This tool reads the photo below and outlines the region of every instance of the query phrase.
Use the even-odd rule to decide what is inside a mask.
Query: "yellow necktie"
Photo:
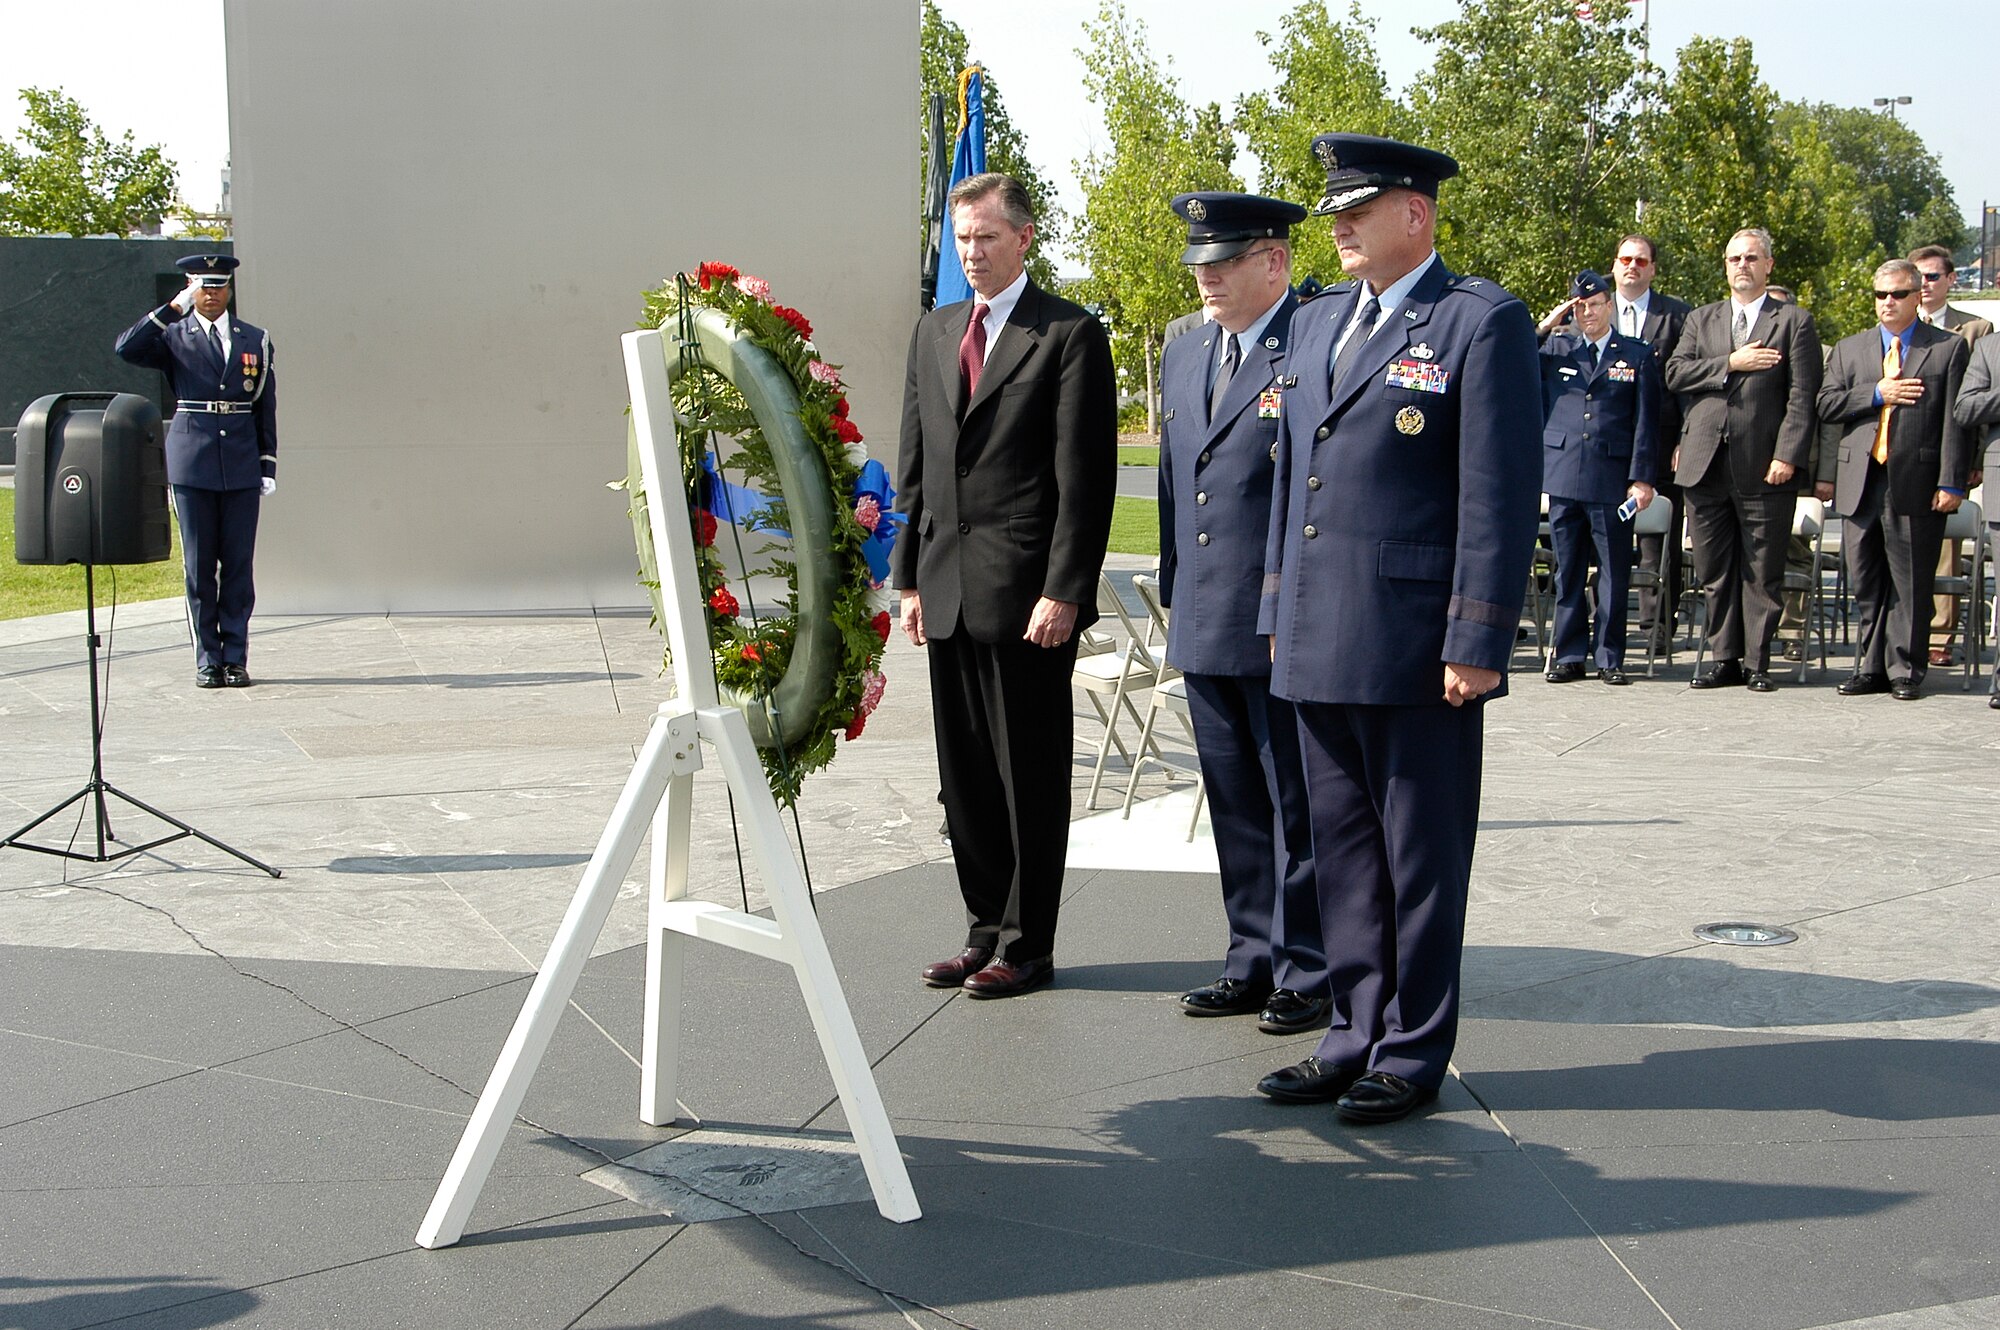
[[[1894,407],[1886,402],[1881,409],[1875,443],[1870,454],[1876,462],[1885,464],[1888,456],[1891,415]],[[1898,376],[1900,368],[1900,337],[1892,339],[1883,358],[1883,378],[1892,379]]]

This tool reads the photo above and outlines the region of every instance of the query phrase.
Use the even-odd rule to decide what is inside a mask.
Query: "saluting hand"
[[[181,315],[186,315],[192,310],[198,288],[198,284],[195,278],[190,276],[184,288],[174,296],[170,303]]]

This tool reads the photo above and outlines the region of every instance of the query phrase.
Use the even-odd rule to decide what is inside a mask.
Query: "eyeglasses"
[[[1932,272],[1919,270],[1922,280],[1927,283],[1947,280],[1953,275],[1948,271]]]
[[[1652,266],[1653,259],[1641,256],[1619,255],[1615,261],[1621,264],[1639,267]]]
[[[1894,290],[1873,290],[1873,296],[1877,301],[1888,299],[1900,300],[1910,298],[1918,293],[1913,289],[1896,289]]]
[[[1742,265],[1758,263],[1767,261],[1764,255],[1754,253],[1725,256],[1725,263],[1731,265]]]
[[[1271,246],[1262,248],[1246,250],[1236,255],[1204,264],[1190,265],[1198,271],[1204,269],[1212,272],[1230,269],[1241,264],[1253,256],[1275,252],[1277,247]]]

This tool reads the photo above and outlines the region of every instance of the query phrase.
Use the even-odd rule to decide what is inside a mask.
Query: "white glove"
[[[184,316],[192,310],[198,288],[198,284],[196,278],[190,277],[186,286],[169,303]]]
[[[274,494],[277,486],[274,478],[266,477],[260,481],[260,493],[262,497],[268,497]]]

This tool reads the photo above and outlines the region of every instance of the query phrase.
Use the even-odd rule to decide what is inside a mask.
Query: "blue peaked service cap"
[[[1391,188],[1407,188],[1435,199],[1440,182],[1458,174],[1458,162],[1443,152],[1372,135],[1330,132],[1313,139],[1312,152],[1327,174],[1325,193],[1311,211],[1314,216],[1325,216],[1359,206]]]
[[[1187,245],[1180,259],[1186,265],[1204,265],[1235,257],[1262,239],[1289,237],[1290,226],[1307,218],[1305,208],[1276,198],[1232,192],[1192,192],[1174,196],[1169,207],[1188,223]]]
[[[240,265],[240,260],[231,255],[209,254],[205,255],[189,255],[176,260],[176,266],[197,280],[204,286],[220,286],[227,285],[233,273]]]

